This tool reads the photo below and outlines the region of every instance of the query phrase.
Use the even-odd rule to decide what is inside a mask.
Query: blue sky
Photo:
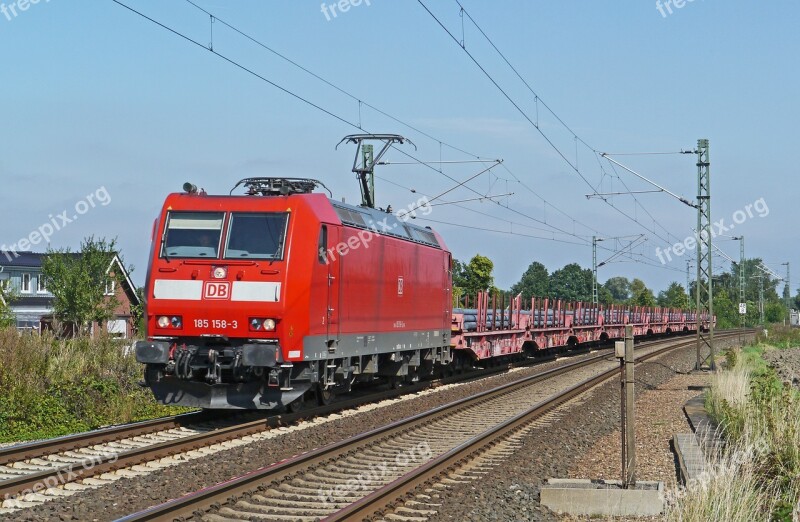
[[[226,193],[238,179],[249,176],[304,176],[322,179],[338,197],[356,203],[359,191],[350,172],[353,149],[334,147],[343,136],[358,131],[107,0],[41,0],[22,11],[18,1],[1,0],[9,15],[0,14],[3,83],[0,170],[2,197],[1,243],[11,245],[35,230],[105,186],[111,203],[93,206],[51,237],[52,247],[77,247],[84,236],[117,237],[126,261],[135,265],[134,281],[143,282],[153,220],[165,196],[189,180],[213,193]],[[480,194],[515,193],[496,201],[437,206],[429,217],[457,258],[467,260],[478,252],[494,260],[497,286],[510,287],[534,259],[554,270],[570,262],[591,266],[590,236],[648,236],[633,258],[601,267],[600,281],[616,275],[641,278],[658,291],[674,280],[685,282],[686,256],[661,266],[655,251],[692,234],[696,212],[663,194],[613,197],[612,203],[640,224],[599,200],[584,197],[592,191],[415,0],[372,0],[327,19],[319,1],[196,0],[198,5],[372,105],[437,138],[430,139],[383,116],[319,82],[216,22],[213,27],[213,49],[370,132],[405,134],[419,147],[402,147],[421,161],[470,159],[438,143],[437,139],[485,158],[502,158],[506,165],[469,183]],[[768,2],[695,0],[662,17],[654,2],[494,1],[463,0],[463,5],[542,99],[580,138],[600,152],[670,152],[693,148],[700,137],[711,140],[713,216],[729,225],[735,212],[763,197],[770,214],[746,219],[732,233],[745,235],[748,257],[762,256],[772,269],[783,274],[782,261],[798,266],[796,124],[800,111],[797,59],[800,4],[786,0]],[[434,196],[455,185],[449,178],[420,165],[390,165],[379,169],[378,205],[399,208],[413,203],[421,192]],[[690,155],[616,156],[619,161],[691,200],[697,195],[695,157]],[[211,42],[209,17],[183,0],[124,0],[128,5],[204,44]],[[537,101],[465,19],[464,45],[533,120]],[[581,147],[577,157],[579,171],[602,192],[652,188]],[[574,162],[574,137],[540,107],[539,128]],[[455,0],[425,0],[432,12],[461,40],[462,20]],[[462,181],[483,168],[475,164],[444,164],[446,175]],[[441,199],[450,201],[474,198],[476,193],[461,187]],[[739,244],[724,239],[718,245],[736,259]],[[514,235],[458,227],[442,222],[526,234]],[[389,153],[388,161],[409,161],[397,152]],[[612,253],[600,250],[600,261]]]

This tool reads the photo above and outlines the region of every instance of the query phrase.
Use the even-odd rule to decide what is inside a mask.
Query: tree
[[[466,265],[457,259],[453,258],[452,263],[452,288],[453,307],[456,308],[462,305],[462,301],[461,300],[465,293],[466,281]]]
[[[630,285],[631,297],[629,301],[630,304],[638,306],[656,306],[656,300],[651,290],[647,288],[645,284],[642,280],[635,278]]]
[[[786,315],[786,310],[785,306],[781,301],[774,301],[765,302],[765,323],[771,323],[782,322]]]
[[[454,258],[452,264],[452,276],[453,286],[459,288],[463,290],[466,287],[467,277],[466,273],[467,265],[459,260]]]
[[[466,264],[454,259],[453,264],[453,279],[454,293],[467,296],[471,303],[474,299],[479,291],[493,290],[493,262],[487,257],[477,254]]]
[[[11,308],[11,304],[17,297],[17,296],[13,289],[5,282],[0,282],[0,328],[12,327],[16,325],[16,318]]]
[[[54,295],[53,311],[56,318],[74,327],[76,331],[85,332],[88,326],[93,322],[103,323],[113,316],[113,311],[119,303],[115,296],[106,296],[106,288],[114,281],[121,285],[122,275],[109,270],[113,259],[117,255],[115,239],[109,242],[104,239],[95,240],[93,236],[82,241],[80,253],[72,253],[68,248],[64,250],[49,250],[43,260],[42,270],[48,290]]]
[[[146,326],[144,310],[145,296],[144,287],[137,287],[135,291],[138,299],[138,303],[131,306],[131,315],[133,320],[133,324],[137,334],[143,334],[146,330]]]
[[[573,301],[592,301],[592,289],[593,275],[591,269],[583,269],[576,263],[572,263],[567,265],[551,274],[549,280],[549,288],[551,297]]]
[[[631,298],[634,298],[640,293],[647,288],[645,283],[640,279],[634,278],[630,285]]]
[[[746,301],[753,301],[758,302],[759,298],[759,274],[762,274],[764,279],[764,291],[765,301],[779,300],[779,295],[776,289],[781,279],[771,277],[762,271],[760,267],[764,262],[759,258],[752,259],[745,259],[744,263],[745,283],[745,295]],[[731,275],[730,279],[722,280],[718,278],[715,281],[715,287],[720,287],[720,281],[724,283],[730,280],[726,289],[731,296],[739,296],[739,263],[732,263]]]
[[[476,295],[478,291],[491,289],[494,285],[493,273],[493,262],[487,257],[477,254],[470,260],[466,270],[467,282],[466,289],[472,295]]]
[[[689,299],[683,286],[676,282],[672,282],[667,289],[667,290],[659,292],[657,302],[659,306],[666,307],[686,309],[689,305]]]
[[[549,295],[548,280],[549,275],[546,267],[541,263],[537,262],[533,262],[524,273],[520,281],[512,286],[511,290],[514,295],[522,294],[523,301],[528,301],[533,297],[546,297]]]
[[[733,300],[731,299],[727,290],[722,288],[714,294],[714,313],[717,318],[717,322],[716,327],[721,329],[737,327],[739,326],[738,304],[734,304]]]
[[[614,303],[614,298],[611,292],[603,285],[598,285],[598,299],[600,304],[609,305]]]
[[[620,303],[627,302],[631,298],[630,288],[631,282],[625,277],[616,276],[609,279],[604,283],[603,287],[609,291],[615,303]]]
[[[652,307],[657,305],[656,299],[651,290],[645,287],[636,294],[632,300],[632,304],[639,306],[643,306]]]

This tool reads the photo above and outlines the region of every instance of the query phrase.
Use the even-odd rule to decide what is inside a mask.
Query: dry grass
[[[673,492],[666,519],[675,522],[706,522],[710,521],[751,522],[763,520],[774,509],[775,497],[772,491],[758,487],[758,475],[756,460],[748,457],[748,453],[733,452],[719,456],[709,463],[707,470],[699,479],[689,484],[683,489]]]
[[[799,519],[798,504],[800,500],[800,399],[794,391],[782,388],[768,369],[748,357],[735,357],[735,366],[727,371],[717,373],[712,379],[712,384],[707,400],[708,410],[719,424],[722,438],[727,442],[724,449],[707,455],[706,473],[680,490],[673,492],[667,516],[668,520],[686,522],[717,520],[750,522],[764,520],[789,521]]]

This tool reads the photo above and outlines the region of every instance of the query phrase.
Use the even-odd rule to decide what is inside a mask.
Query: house
[[[52,317],[54,296],[46,287],[42,274],[42,263],[46,254],[30,252],[0,252],[0,285],[6,285],[13,289],[18,297],[9,305],[16,318],[18,329],[41,331],[42,327],[52,325]],[[111,319],[103,327],[115,337],[131,338],[135,330],[132,308],[140,303],[134,285],[118,256],[116,254],[111,261],[107,271],[113,274],[121,274],[119,286],[114,280],[105,289],[105,295],[116,296],[118,304]],[[95,332],[100,326],[96,324],[91,326]]]
[[[10,306],[16,318],[18,328],[39,330],[41,318],[45,315],[52,313],[53,296],[45,287],[41,274],[42,255],[30,252],[20,252],[16,257],[14,253],[0,252],[0,284],[11,287],[18,294],[18,298],[13,301]]]

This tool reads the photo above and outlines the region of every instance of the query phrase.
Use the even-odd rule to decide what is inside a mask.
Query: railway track
[[[168,446],[182,440],[202,437],[208,434],[243,422],[243,417],[254,417],[250,414],[236,414],[205,412],[197,412],[108,428],[0,449],[0,498],[15,495],[26,490],[32,490],[37,483],[47,486],[55,479],[61,484],[89,478],[100,473],[119,468],[111,465],[119,461],[119,454],[132,455],[157,446]],[[37,488],[37,493],[45,488]]]
[[[211,446],[220,445],[219,450],[249,442],[273,428],[278,428],[309,418],[337,412],[370,403],[420,391],[442,384],[470,381],[503,372],[512,367],[533,365],[535,359],[519,363],[507,364],[465,374],[341,400],[326,406],[308,409],[297,413],[265,415],[256,413],[199,412],[114,427],[0,449],[0,503],[4,497],[17,499],[10,504],[6,502],[4,507],[12,509],[29,507],[48,500],[82,490],[105,485],[124,477],[134,477],[182,460],[189,460],[181,455],[200,456]],[[162,465],[154,463],[162,459],[175,459]]]
[[[466,481],[486,473],[492,462],[510,456],[533,421],[619,372],[617,362],[604,353],[554,369],[545,371],[358,436],[302,455],[170,502],[121,519],[126,522],[153,520],[193,519],[208,522],[225,522],[256,519],[271,520],[360,520],[383,516],[394,510],[390,519],[421,520],[435,510],[435,505],[428,504],[425,494],[399,504],[397,499],[406,498],[421,485],[435,483],[437,477],[448,474],[442,481]],[[665,346],[639,347],[638,362],[693,344],[694,340],[673,342]],[[718,336],[722,339],[738,336],[739,331]],[[563,390],[552,396],[553,389]]]

